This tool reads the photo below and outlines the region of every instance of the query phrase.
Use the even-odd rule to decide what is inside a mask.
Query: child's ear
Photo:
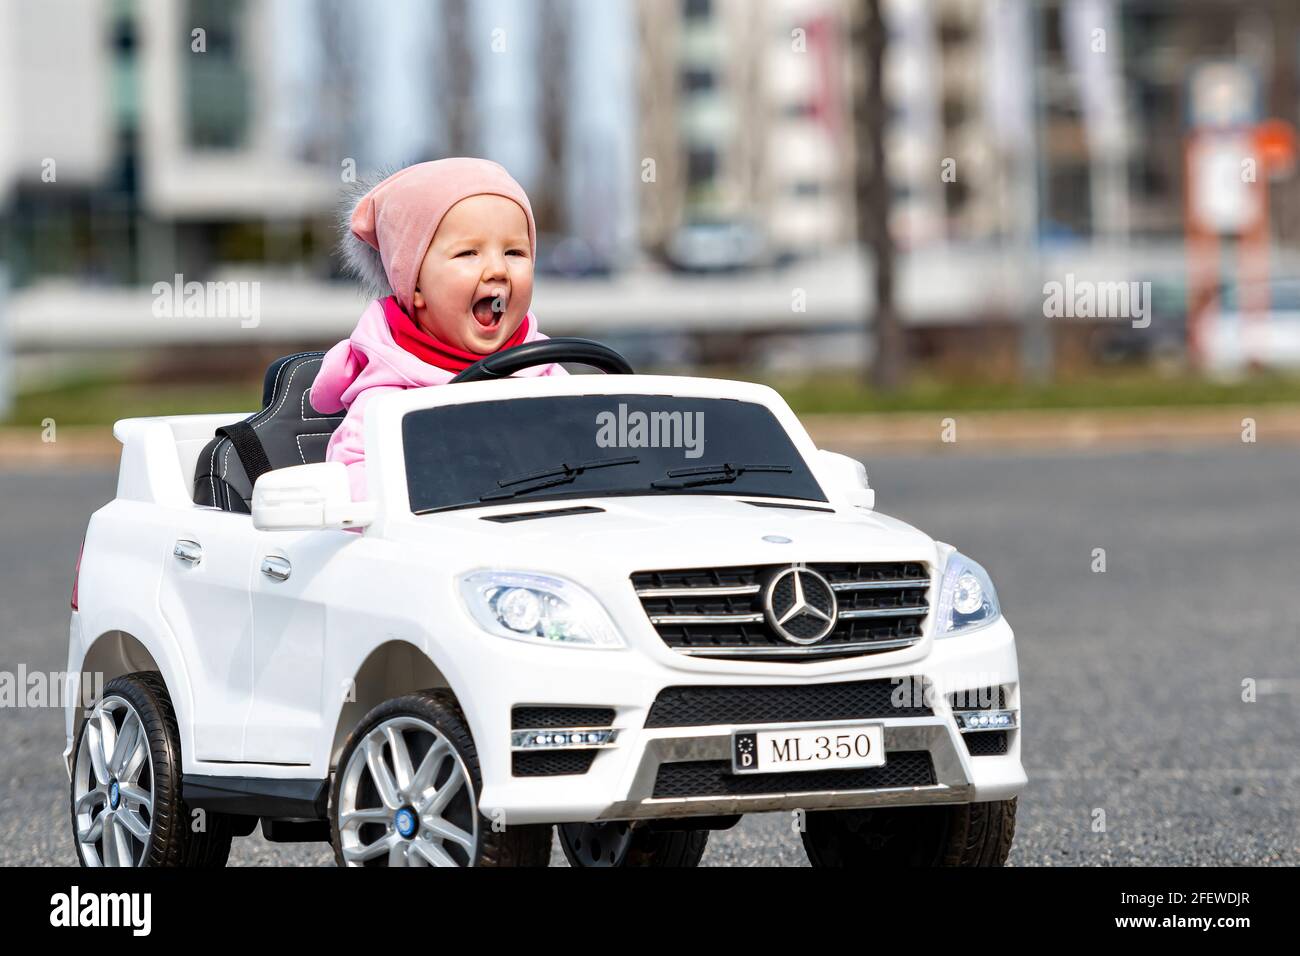
[[[426,304],[421,292],[417,286],[413,293],[412,300],[413,309],[422,309],[426,307]]]

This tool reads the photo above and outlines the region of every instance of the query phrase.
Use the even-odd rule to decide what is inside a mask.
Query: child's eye
[[[512,249],[507,252],[508,256],[509,255],[525,256],[527,254],[522,250],[516,249]]]
[[[467,249],[457,254],[457,258],[472,254],[475,254],[475,250],[471,249]]]

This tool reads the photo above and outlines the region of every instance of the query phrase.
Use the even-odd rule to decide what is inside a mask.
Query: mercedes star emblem
[[[819,573],[805,566],[797,564],[778,572],[768,583],[765,598],[765,611],[768,622],[778,636],[792,643],[803,645],[814,644],[828,635],[835,626],[837,614],[837,599],[827,579]]]

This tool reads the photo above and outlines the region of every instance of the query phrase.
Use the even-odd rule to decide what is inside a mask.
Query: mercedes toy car
[[[465,370],[451,385],[386,394],[367,406],[365,446],[369,500],[353,501],[344,464],[324,461],[326,442],[341,418],[316,412],[308,394],[323,353],[288,355],[269,368],[259,413],[126,419],[114,427],[123,446],[116,497],[90,517],[74,583],[67,672],[104,683],[89,706],[73,692],[65,714],[71,826],[84,865],[223,865],[234,837],[260,830],[269,841],[329,841],[339,865],[547,865],[556,833],[571,865],[697,865],[710,831],[731,827],[746,813],[784,812],[814,865],[1002,864],[1011,844],[1017,795],[1027,781],[1020,759],[1020,691],[1014,638],[985,570],[965,555],[878,511],[861,463],[818,448],[777,391],[744,382],[633,374],[619,354],[588,340],[556,338],[503,351]],[[510,379],[523,367],[554,361],[591,365],[606,374]]]

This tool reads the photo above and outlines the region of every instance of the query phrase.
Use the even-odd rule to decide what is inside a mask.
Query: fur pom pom
[[[358,279],[369,297],[380,298],[393,294],[379,251],[354,235],[351,230],[351,222],[354,210],[362,198],[375,186],[401,167],[386,170],[382,170],[370,177],[360,177],[353,182],[345,185],[338,209],[339,240],[338,249],[346,273]]]

